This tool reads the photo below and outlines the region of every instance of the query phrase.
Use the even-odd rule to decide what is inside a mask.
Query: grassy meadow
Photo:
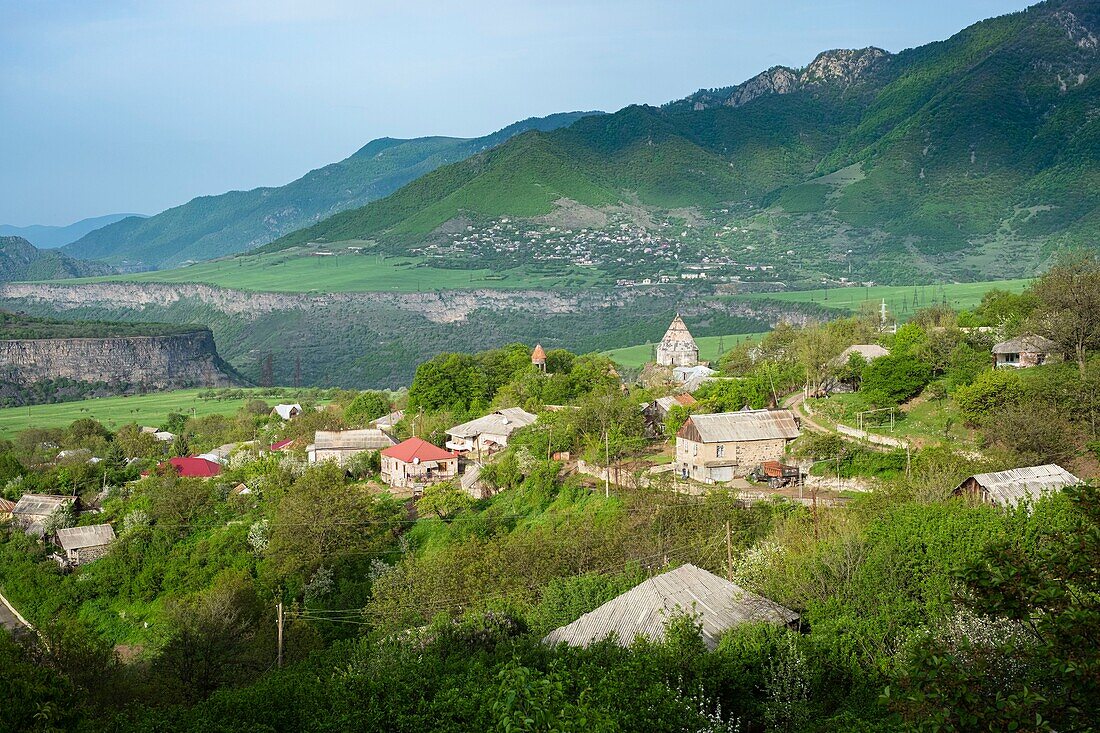
[[[250,399],[264,399],[272,405],[280,400],[271,396],[270,391],[261,389],[241,390],[245,396],[235,399],[204,398],[199,395],[210,390],[191,389],[145,395],[99,398],[62,403],[0,409],[0,437],[8,439],[29,428],[55,428],[66,427],[75,420],[88,417],[95,419],[112,431],[128,423],[156,426],[160,426],[171,412],[200,417],[211,414],[234,414]]]
[[[793,291],[777,293],[755,293],[731,297],[752,300],[771,300],[796,303],[809,303],[857,313],[865,303],[876,310],[884,298],[891,315],[899,320],[906,320],[919,310],[930,306],[946,304],[956,310],[971,309],[979,304],[984,294],[993,289],[1021,292],[1031,283],[1031,279],[1015,279],[961,283],[953,283],[917,286],[882,286],[835,288]]]
[[[542,273],[531,269],[496,272],[489,270],[444,269],[433,267],[424,258],[404,257],[385,258],[375,255],[341,252],[326,256],[316,256],[300,249],[237,257],[204,262],[174,269],[76,280],[67,282],[137,282],[200,283],[229,288],[273,292],[408,292],[492,288],[505,289],[580,287],[596,284],[599,275],[593,270],[571,268],[553,273]]]

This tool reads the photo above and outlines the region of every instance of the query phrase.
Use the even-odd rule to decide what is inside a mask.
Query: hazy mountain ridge
[[[480,138],[425,137],[407,140],[383,138],[370,142],[343,161],[323,166],[286,185],[200,197],[145,219],[128,219],[92,232],[65,248],[65,254],[82,259],[98,259],[130,269],[178,265],[189,261],[215,258],[260,246],[279,236],[322,219],[337,212],[381,198],[427,172],[498,145],[518,133],[529,130],[551,130],[594,112],[568,112],[524,120]]]
[[[120,213],[88,218],[64,226],[42,225],[15,226],[11,225],[0,225],[0,236],[14,236],[24,238],[39,249],[46,249],[60,247],[75,241],[92,231],[130,217],[144,218],[144,214]]]

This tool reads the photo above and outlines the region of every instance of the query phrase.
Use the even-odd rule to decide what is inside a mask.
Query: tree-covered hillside
[[[732,89],[703,92],[660,109],[635,106],[552,132],[523,134],[501,147],[435,171],[378,202],[340,214],[273,242],[268,249],[351,239],[374,239],[396,251],[439,236],[441,225],[506,217],[530,218],[553,213],[565,199],[591,207],[638,206],[657,212],[692,207],[701,215],[715,214],[716,207],[750,206],[749,228],[764,229],[815,264],[843,258],[847,249],[876,260],[875,279],[912,278],[927,274],[972,279],[992,270],[1000,276],[1032,274],[1059,246],[1089,244],[1097,224],[1100,127],[1097,117],[1100,62],[1100,9],[1086,0],[1050,0],[1028,10],[978,23],[945,41],[889,55],[848,52],[825,53],[789,84],[750,82]],[[711,239],[711,252],[739,256],[745,252]]]
[[[85,262],[74,259],[56,250],[39,250],[24,238],[15,236],[1,236],[0,241],[0,281],[48,280],[103,275],[113,272],[112,267],[96,262]]]
[[[148,218],[132,217],[89,233],[65,249],[74,258],[103,260],[133,269],[172,266],[192,260],[211,259],[260,246],[283,234],[343,210],[381,198],[428,171],[490,148],[523,131],[556,129],[593,112],[571,112],[524,120],[480,138],[425,137],[407,140],[383,138],[371,142],[344,160],[315,170],[286,185],[201,197]]]

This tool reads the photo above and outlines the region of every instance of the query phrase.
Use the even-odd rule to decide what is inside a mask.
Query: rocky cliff
[[[217,354],[211,330],[199,329],[191,332],[172,335],[93,338],[0,340],[0,381],[26,387],[36,383],[63,380],[106,385],[111,394],[137,391],[229,386],[238,381]]]

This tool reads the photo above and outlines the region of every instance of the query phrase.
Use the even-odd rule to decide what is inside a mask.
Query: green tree
[[[451,480],[432,484],[425,488],[423,495],[417,502],[417,510],[420,515],[435,514],[439,519],[447,521],[463,510],[470,508],[473,504],[473,499],[457,485],[455,481]]]
[[[1040,332],[1060,345],[1066,352],[1075,354],[1080,374],[1084,377],[1087,352],[1100,346],[1100,260],[1094,252],[1067,257],[1045,274],[1031,287],[1038,304],[1032,317]]]
[[[344,411],[344,419],[350,427],[362,427],[372,421],[389,413],[391,409],[391,403],[389,399],[384,393],[372,390],[359,393]]]
[[[930,382],[932,374],[930,366],[918,358],[902,354],[891,354],[874,360],[864,369],[862,391],[877,406],[890,406],[899,404],[917,395]]]
[[[980,422],[1006,406],[1017,404],[1023,397],[1024,392],[1019,373],[1013,369],[1000,369],[981,372],[971,385],[959,388],[954,395],[955,400],[965,418],[973,423]]]

